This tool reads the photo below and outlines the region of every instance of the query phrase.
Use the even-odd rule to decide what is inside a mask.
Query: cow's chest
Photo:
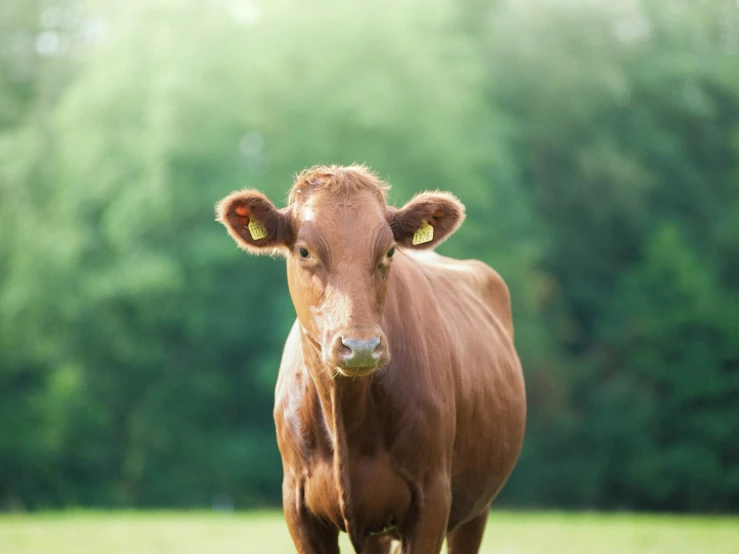
[[[340,529],[346,531],[340,504],[342,493],[346,504],[345,510],[350,526],[371,533],[379,532],[394,525],[403,519],[411,500],[410,489],[407,482],[394,471],[389,455],[383,452],[375,456],[350,459],[343,463],[344,473],[341,479],[335,474],[332,458],[326,458],[314,461],[311,465],[311,469],[304,483],[305,502],[308,509],[318,517],[331,520]]]

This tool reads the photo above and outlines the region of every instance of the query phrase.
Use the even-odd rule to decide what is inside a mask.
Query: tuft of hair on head
[[[314,191],[325,190],[338,194],[343,194],[365,190],[374,191],[382,201],[386,203],[386,193],[391,187],[380,179],[378,175],[367,166],[362,164],[354,164],[347,166],[334,165],[317,165],[303,171],[296,175],[295,181],[289,192],[287,202],[288,206],[305,201]]]

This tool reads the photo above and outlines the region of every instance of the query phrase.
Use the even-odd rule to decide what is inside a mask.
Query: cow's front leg
[[[444,475],[431,480],[427,485],[416,491],[415,496],[415,506],[410,518],[404,524],[401,533],[403,537],[402,544],[402,554],[438,554],[441,550],[444,539],[446,535],[451,503],[451,490],[449,481]]]
[[[307,509],[303,502],[302,485],[286,478],[283,482],[283,506],[285,517],[291,537],[299,554],[339,554],[338,535],[338,530],[313,516]]]

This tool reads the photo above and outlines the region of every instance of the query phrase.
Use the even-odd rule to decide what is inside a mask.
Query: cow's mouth
[[[338,373],[345,377],[364,377],[368,376],[374,372],[378,368],[375,366],[370,367],[352,368],[346,368],[338,367]]]

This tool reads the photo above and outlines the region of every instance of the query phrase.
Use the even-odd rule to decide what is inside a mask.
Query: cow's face
[[[288,208],[279,211],[259,192],[247,190],[231,194],[218,205],[218,216],[241,247],[252,253],[280,253],[286,256],[290,294],[307,340],[319,349],[324,366],[347,376],[363,376],[388,363],[391,355],[382,322],[389,279],[397,249],[426,248],[437,245],[458,227],[464,216],[464,207],[449,193],[421,193],[399,210],[386,206],[383,184],[362,167],[339,168],[315,168],[300,175],[292,191]],[[420,236],[430,225],[434,232]]]

